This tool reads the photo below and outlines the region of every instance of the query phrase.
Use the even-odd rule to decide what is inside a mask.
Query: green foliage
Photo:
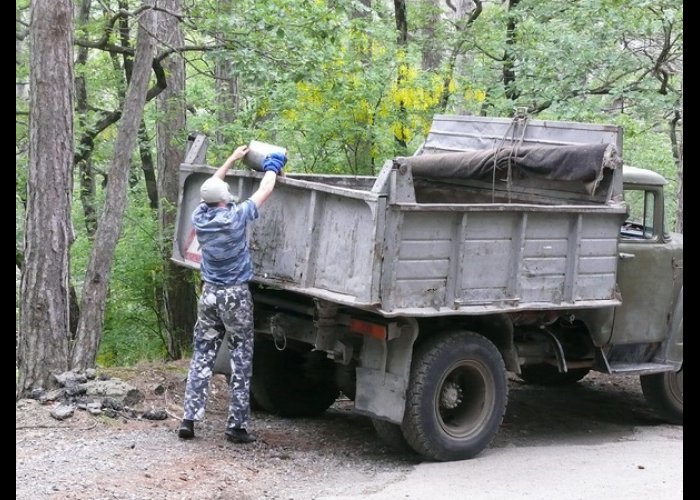
[[[129,365],[142,360],[164,359],[166,354],[163,333],[160,329],[159,306],[161,302],[160,289],[162,278],[162,263],[158,247],[158,225],[154,213],[148,206],[140,186],[130,192],[132,201],[127,210],[111,273],[108,302],[106,306],[104,330],[97,361],[100,366]],[[92,244],[81,229],[72,247],[72,272],[77,289],[81,288]],[[77,227],[82,229],[82,215],[80,210],[74,210],[74,219]]]
[[[670,180],[666,192],[667,216],[675,218],[677,169],[670,138],[670,121],[681,109],[682,93],[681,89],[683,44],[682,31],[683,9],[680,0],[626,3],[615,0],[589,0],[577,2],[540,2],[533,0],[522,0],[509,12],[504,5],[489,5],[473,27],[474,50],[465,59],[464,72],[472,78],[476,88],[486,89],[487,97],[482,111],[489,115],[511,116],[514,108],[526,106],[536,118],[622,125],[625,131],[623,155],[626,163],[656,171]],[[516,93],[512,99],[507,96],[503,82],[504,55],[507,48],[511,53],[515,78],[510,88]],[[509,17],[515,21],[514,44],[506,46],[506,22]]]
[[[144,359],[163,359],[165,355],[165,348],[159,319],[161,299],[162,263],[158,246],[158,226],[152,210],[143,201],[139,204],[132,203],[127,211],[124,227],[117,248],[110,281],[110,293],[105,316],[104,333],[97,362],[102,365],[121,364],[131,364]]]
[[[676,165],[668,145],[668,130],[662,130],[655,133],[631,125],[625,128],[625,134],[624,157],[627,164],[650,169],[660,174],[666,178],[668,183],[664,188],[665,213],[666,227],[672,230],[675,226],[677,215],[676,209],[677,203],[676,195],[678,188],[678,181]]]

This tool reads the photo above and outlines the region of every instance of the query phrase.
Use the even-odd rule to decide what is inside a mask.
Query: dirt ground
[[[125,381],[142,391],[146,397],[137,410],[165,409],[170,417],[157,422],[138,418],[95,416],[79,410],[70,418],[59,422],[49,415],[50,406],[31,400],[20,400],[16,406],[16,499],[224,499],[241,500],[264,499],[309,499],[332,495],[368,495],[389,483],[399,481],[422,460],[414,455],[397,454],[378,441],[369,418],[353,413],[351,400],[340,399],[319,418],[285,419],[261,412],[253,412],[252,427],[260,439],[253,444],[237,445],[224,441],[224,429],[228,394],[226,380],[218,374],[213,382],[206,420],[196,428],[196,438],[188,442],[176,438],[187,365],[184,361],[165,365],[141,365],[131,369],[107,370],[108,375]],[[596,443],[617,439],[636,428],[664,425],[645,403],[637,377],[613,377],[592,373],[574,387],[548,388],[525,385],[512,376],[509,386],[509,404],[501,430],[491,445],[491,449],[566,443]],[[682,426],[677,431],[682,441]]]

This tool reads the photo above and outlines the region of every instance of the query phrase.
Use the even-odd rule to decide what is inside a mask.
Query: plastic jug
[[[282,147],[260,141],[252,140],[248,146],[248,151],[242,159],[243,163],[250,168],[257,171],[262,171],[264,158],[269,154],[275,152],[279,152],[285,155],[287,154],[287,149]]]

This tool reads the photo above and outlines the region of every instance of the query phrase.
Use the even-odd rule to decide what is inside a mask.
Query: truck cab
[[[623,300],[622,305],[616,308],[611,343],[616,344],[647,342],[662,342],[666,336],[666,331],[670,326],[666,320],[674,314],[674,305],[682,292],[683,243],[682,234],[669,232],[665,224],[664,207],[664,187],[666,180],[658,173],[634,167],[625,166],[623,177],[625,198],[629,207],[629,215],[621,227],[619,246],[618,284]],[[671,359],[677,357],[668,352]]]
[[[683,393],[683,235],[667,230],[664,204],[664,187],[667,183],[663,176],[649,170],[624,165],[623,170],[624,195],[629,208],[628,216],[621,228],[619,243],[618,284],[623,303],[615,309],[609,349],[606,357],[611,373],[639,373],[644,395],[660,414],[671,422],[682,423]]]

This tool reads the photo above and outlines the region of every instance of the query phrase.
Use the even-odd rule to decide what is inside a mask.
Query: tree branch
[[[108,45],[109,36],[118,20],[123,17],[127,17],[128,13],[127,11],[119,10],[115,15],[108,19],[103,35],[98,41],[92,42],[85,40],[75,40],[75,45],[91,48],[96,48],[105,49]],[[103,7],[107,8],[103,3]],[[145,7],[141,7],[142,11]]]
[[[482,4],[481,0],[474,0],[475,8],[470,14],[466,22],[460,26],[460,23],[456,23],[456,29],[461,31],[456,44],[452,49],[448,59],[447,70],[447,74],[443,80],[443,88],[441,94],[439,107],[443,110],[446,109],[450,96],[449,89],[449,85],[455,70],[457,60],[461,53],[466,41],[467,28],[471,26],[481,14],[482,10]]]
[[[171,11],[165,8],[154,6],[148,6],[144,5],[132,11],[121,9],[115,11],[114,15],[107,20],[104,33],[100,39],[96,41],[82,40],[75,40],[76,45],[89,48],[96,48],[121,53],[133,54],[133,49],[129,49],[113,45],[108,43],[110,33],[112,32],[117,21],[123,18],[133,17],[138,19],[145,11],[150,10],[163,12],[172,16],[183,22],[185,18],[183,14]],[[104,2],[99,2],[106,10],[110,10]]]
[[[160,61],[154,59],[152,65],[152,69],[156,78],[156,83],[152,88],[148,90],[146,97],[146,102],[150,101],[158,95],[167,88],[167,81],[164,70],[160,62]]]
[[[473,42],[473,46],[476,48],[484,55],[495,61],[499,62],[503,62],[505,58],[497,56],[496,56],[492,54],[482,47],[476,42]]]
[[[95,42],[87,40],[76,39],[74,42],[76,46],[87,48],[93,48],[115,53],[121,54],[134,55],[134,50],[135,49],[107,43],[105,38],[99,41]]]
[[[465,26],[470,26],[481,14],[483,9],[482,2],[481,0],[473,0],[475,5],[475,8],[471,11]]]
[[[160,62],[167,57],[172,54],[177,52],[178,53],[197,51],[205,52],[222,49],[226,49],[231,46],[227,44],[215,44],[213,45],[197,45],[177,47],[170,47],[156,55],[155,60]]]
[[[91,150],[94,145],[94,138],[111,125],[117,122],[121,117],[122,112],[120,108],[106,113],[93,127],[85,131],[79,140],[79,144],[74,155],[74,164],[76,164],[84,159],[87,151]],[[160,62],[154,60],[152,64],[152,69],[156,78],[156,83],[147,91],[146,98],[146,103],[154,98],[167,88],[167,82],[164,70]]]
[[[593,88],[575,89],[564,96],[559,100],[566,100],[577,97],[588,95],[609,95],[613,89],[614,84],[626,76],[642,69],[642,66],[623,72],[615,77]],[[639,85],[646,75],[652,72],[652,69],[647,69],[637,78],[625,86],[622,90],[623,93],[631,92],[639,89]],[[550,107],[553,103],[550,99],[541,103],[532,105],[528,109],[529,113],[536,115]]]
[[[171,47],[157,54],[154,58],[154,63],[161,63],[163,59],[174,53],[179,53],[196,51],[205,52],[230,48],[229,44],[215,44],[213,45],[197,45],[177,47]],[[110,44],[76,39],[75,44],[81,47],[92,48],[125,55],[133,56],[135,52],[133,48]],[[272,58],[269,59],[280,62]]]

